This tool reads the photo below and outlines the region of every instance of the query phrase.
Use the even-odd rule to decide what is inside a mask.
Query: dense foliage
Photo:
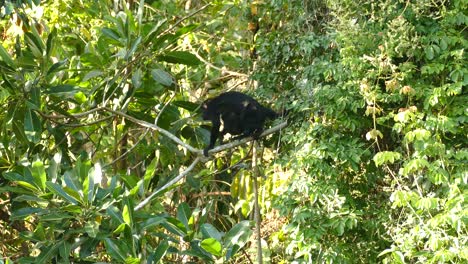
[[[1,1],[0,90],[0,239],[1,263],[56,263],[91,262],[128,263],[186,262],[203,263],[252,263],[258,259],[254,240],[252,164],[250,147],[235,148],[200,162],[201,149],[207,145],[210,131],[198,115],[198,105],[208,97],[233,89],[247,92],[277,110],[288,109],[288,128],[262,141],[260,169],[260,202],[263,219],[261,235],[264,261],[278,263],[462,263],[468,261],[467,155],[467,48],[468,2],[464,0],[442,1],[333,1],[172,1],[99,1]]]

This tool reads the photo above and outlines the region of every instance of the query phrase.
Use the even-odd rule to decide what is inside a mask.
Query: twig
[[[207,7],[211,5],[211,3],[208,3],[197,10],[186,16],[182,18],[176,22],[169,28],[164,31],[160,34],[159,33],[159,37],[167,33],[172,30],[185,20],[191,17],[207,8]]]
[[[263,258],[261,240],[262,240],[261,235],[261,222],[262,222],[261,218],[259,205],[258,200],[258,183],[257,179],[259,178],[258,161],[257,153],[258,147],[258,143],[256,140],[253,142],[252,163],[253,180],[254,188],[254,220],[256,224],[255,228],[256,232],[257,240],[257,264],[263,264]]]

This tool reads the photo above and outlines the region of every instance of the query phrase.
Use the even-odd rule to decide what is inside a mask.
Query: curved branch
[[[207,152],[212,154],[215,153],[220,152],[224,150],[236,147],[246,143],[250,141],[255,140],[251,137],[250,137],[230,142],[226,144],[221,145],[210,150]],[[260,138],[271,134],[278,131],[287,126],[287,121],[285,121],[275,126],[264,131],[259,137]],[[200,151],[201,154],[202,150],[198,150]]]
[[[150,202],[151,199],[158,194],[164,190],[170,187],[175,184],[189,173],[201,159],[201,157],[197,157],[188,168],[181,173],[177,176],[155,191],[136,206],[134,209],[136,211],[140,209]]]
[[[168,131],[158,126],[142,120],[137,119],[124,113],[119,111],[113,110],[107,107],[103,107],[100,109],[102,109],[115,114],[123,117],[143,127],[146,127],[155,130],[168,137],[175,142],[180,145],[184,147],[190,151],[194,153],[202,153],[202,150],[193,147],[187,144],[177,137]]]

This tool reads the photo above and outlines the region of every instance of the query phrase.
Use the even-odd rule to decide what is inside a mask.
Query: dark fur
[[[270,109],[261,105],[253,98],[245,94],[238,92],[226,92],[204,102],[202,106],[203,118],[205,120],[209,120],[212,122],[212,126],[209,146],[204,149],[204,155],[208,157],[208,151],[213,148],[218,138],[222,141],[225,134],[239,135],[233,139],[239,139],[251,136],[256,139],[263,131],[264,124],[267,119],[274,119],[279,116],[277,113]],[[223,124],[223,128],[220,132],[221,122]]]

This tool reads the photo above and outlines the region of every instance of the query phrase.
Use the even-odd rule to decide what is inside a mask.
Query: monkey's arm
[[[212,120],[212,126],[210,138],[210,142],[208,147],[207,147],[203,150],[203,154],[207,157],[208,157],[208,151],[213,148],[215,144],[217,139],[219,136],[220,120],[219,115],[216,119]]]

